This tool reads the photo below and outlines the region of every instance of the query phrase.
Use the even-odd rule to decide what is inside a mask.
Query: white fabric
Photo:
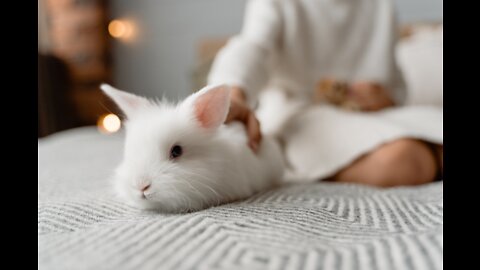
[[[286,270],[307,269],[443,269],[443,186],[441,182],[418,187],[401,187],[390,189],[381,189],[364,186],[322,182],[318,183],[287,185],[258,194],[248,199],[192,213],[180,214],[169,214],[133,209],[113,195],[113,189],[107,182],[115,166],[120,162],[123,149],[123,134],[101,135],[93,126],[64,132],[39,140],[38,147],[38,270],[95,270],[220,269],[282,269]]]
[[[258,92],[266,86],[281,89],[303,98],[310,98],[317,82],[325,76],[331,76],[347,80],[369,80],[381,82],[390,89],[395,100],[400,103],[405,99],[404,83],[396,65],[394,54],[397,31],[392,0],[358,0],[354,1],[336,0],[308,0],[302,1],[280,0],[254,0],[248,2],[242,32],[233,38],[228,43],[219,53],[214,62],[208,79],[209,83],[225,83],[242,86],[247,92],[247,97],[251,105],[255,103]]]
[[[283,133],[286,155],[293,170],[289,173],[296,177],[292,180],[311,181],[330,176],[362,155],[376,148],[381,144],[405,137],[421,139],[441,144],[443,143],[443,134],[442,130],[443,112],[441,108],[433,106],[409,106],[393,108],[377,112],[367,113],[348,112],[331,106],[315,106],[302,112],[290,122]]]
[[[426,105],[443,106],[443,72],[442,68],[443,44],[443,26],[436,28],[427,27],[419,29],[410,37],[400,42],[397,51],[397,57],[400,68],[403,72],[408,90],[408,94],[406,104],[417,105]]]

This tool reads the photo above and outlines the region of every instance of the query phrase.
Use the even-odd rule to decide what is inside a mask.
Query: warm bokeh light
[[[117,132],[120,128],[121,126],[121,122],[118,116],[114,114],[108,114],[101,117],[100,117],[97,124],[100,131],[104,133],[113,133]]]
[[[125,34],[126,30],[126,26],[125,26],[124,22],[123,22],[119,20],[114,20],[109,23],[108,29],[111,36],[117,38],[121,37]]]
[[[113,20],[109,23],[108,28],[108,30],[110,35],[115,38],[123,39],[127,39],[131,37],[133,33],[133,27],[132,23],[126,20]]]

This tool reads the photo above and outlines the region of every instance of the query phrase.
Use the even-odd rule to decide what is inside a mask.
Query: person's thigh
[[[384,144],[367,154],[361,157],[342,170],[329,180],[334,181],[360,183],[384,187],[404,185],[416,185],[430,182],[434,180],[439,170],[434,153],[427,143],[419,140],[411,139],[399,139],[388,143]]]

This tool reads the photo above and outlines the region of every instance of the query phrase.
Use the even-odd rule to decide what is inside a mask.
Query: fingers
[[[256,118],[254,113],[242,102],[237,101],[232,99],[229,112],[226,119],[225,124],[234,121],[240,121],[245,125],[248,139],[248,146],[255,152],[257,152],[259,143],[260,143],[261,139],[260,123]]]
[[[249,108],[242,103],[238,101],[234,100],[231,100],[231,104],[230,107],[229,112],[225,121],[225,123],[228,123],[232,121],[239,121],[245,124],[246,125],[247,123],[249,111],[250,111]]]
[[[258,120],[256,118],[253,112],[250,112],[248,118],[246,126],[247,130],[247,135],[249,140],[248,144],[253,151],[257,153],[258,147],[258,146],[262,138],[261,137],[260,124]]]

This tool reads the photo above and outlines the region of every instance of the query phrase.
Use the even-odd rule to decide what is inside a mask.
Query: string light
[[[118,116],[114,114],[108,114],[101,116],[98,120],[97,125],[98,129],[103,133],[104,133],[108,134],[117,132],[120,128],[121,126],[121,122]]]
[[[132,38],[134,31],[133,23],[127,20],[116,19],[111,21],[108,26],[108,31],[111,36],[118,39],[124,39],[124,40]]]

